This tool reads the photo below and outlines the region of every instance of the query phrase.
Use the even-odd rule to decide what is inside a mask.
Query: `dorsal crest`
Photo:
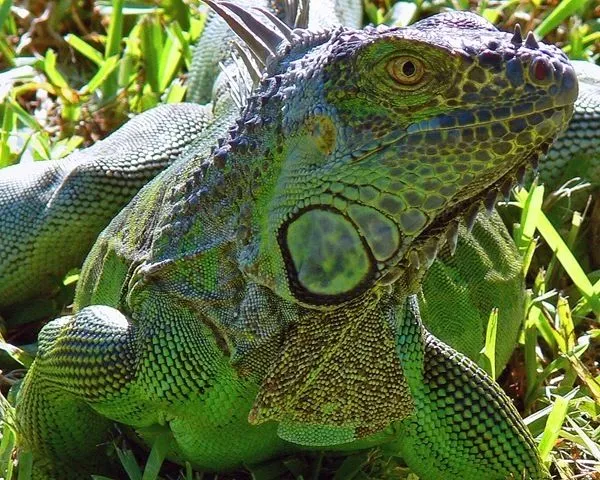
[[[211,0],[205,1],[218,15],[222,17],[247,47],[253,62],[241,55],[241,57],[253,78],[260,77],[264,69],[276,56],[278,50],[283,43],[291,44],[294,40],[294,31],[281,20],[270,12],[259,8],[254,8],[255,11],[259,12],[271,22],[273,28],[266,25],[251,12],[231,2],[218,2]]]

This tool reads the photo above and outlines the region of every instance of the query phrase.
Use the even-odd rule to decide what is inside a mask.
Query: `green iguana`
[[[103,467],[102,445],[115,421],[132,429],[145,444],[166,431],[170,436],[169,458],[209,470],[224,470],[301,449],[350,450],[386,443],[392,446],[423,479],[461,479],[548,478],[532,439],[508,397],[480,368],[422,328],[416,298],[422,277],[442,243],[455,241],[460,216],[470,221],[479,203],[490,205],[544,151],[569,120],[577,94],[577,78],[565,55],[554,47],[537,43],[532,35],[502,33],[477,15],[464,12],[440,14],[406,28],[292,30],[268,11],[269,24],[233,4],[209,2],[243,38],[260,70],[260,81],[241,108],[221,108],[173,164],[142,189],[101,234],[83,266],[73,314],[50,322],[40,334],[38,355],[19,392],[16,414],[23,447],[34,452],[34,478],[81,478]],[[76,206],[75,192],[65,192],[64,205]],[[106,177],[125,176],[121,169]]]
[[[233,48],[233,34],[224,21],[210,14],[194,57],[188,93],[189,101],[212,101],[202,106],[189,103],[159,107],[140,115],[106,140],[59,161],[16,166],[0,170],[0,314],[13,329],[19,318],[36,317],[39,304],[55,294],[67,271],[80,266],[100,232],[144,184],[173,162],[208,125],[221,117],[221,112],[236,108],[231,99],[228,77],[235,74],[228,54]],[[511,239],[495,214],[488,219],[481,213],[475,221],[473,234],[459,225],[457,254],[451,257],[449,248],[443,248],[423,281],[424,296],[420,297],[423,320],[437,336],[471,358],[476,358],[482,347],[489,312],[494,306],[499,308],[498,339],[496,349],[496,364],[500,367],[505,364],[513,350],[523,317],[524,292],[520,258]],[[573,62],[580,78],[580,92],[571,126],[557,141],[540,166],[540,178],[555,185],[568,174],[577,174],[600,186],[600,86],[596,84],[600,76],[600,67],[582,62]],[[313,30],[338,22],[358,28],[361,16],[361,0],[328,0],[314,3],[308,13],[308,23]],[[247,1],[241,4],[269,6],[287,22],[294,22],[295,9],[285,9],[279,2]],[[219,74],[219,61],[230,65]],[[456,308],[447,309],[449,299]]]

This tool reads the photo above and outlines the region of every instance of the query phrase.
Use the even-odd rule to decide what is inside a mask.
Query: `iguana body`
[[[416,472],[426,479],[547,478],[530,436],[508,398],[480,369],[422,328],[415,298],[425,268],[447,236],[453,242],[457,216],[513,180],[528,160],[548,148],[553,136],[567,124],[577,92],[575,74],[559,50],[501,32],[472,13],[438,15],[407,29],[327,30],[321,32],[273,30],[252,47],[269,69],[241,112],[226,108],[173,164],[146,186],[112,222],[94,245],[81,274],[74,314],[49,323],[40,334],[39,353],[21,388],[16,415],[24,447],[33,450],[36,478],[79,478],[103,461],[97,452],[114,420],[132,428],[149,443],[161,431],[171,435],[170,457],[209,470],[228,469],[298,449],[349,449],[391,442]],[[249,40],[259,22],[227,9],[222,14],[243,27]],[[522,68],[520,76],[504,64],[510,58]],[[478,86],[479,95],[467,95],[465,85]]]
[[[0,313],[9,312],[34,297],[51,294],[68,270],[82,263],[99,233],[147,181],[172,163],[181,153],[212,120],[212,113],[209,108],[193,104],[164,105],[137,117],[111,136],[110,140],[73,154],[63,160],[14,166],[0,170],[0,209],[2,216],[0,251]],[[172,118],[177,118],[177,125],[172,122]]]
[[[0,171],[0,215],[4,220],[0,225],[0,314],[10,320],[14,313],[30,308],[31,299],[53,295],[65,274],[72,268],[80,266],[98,234],[144,184],[174,161],[214,118],[235,107],[228,93],[227,75],[219,74],[218,61],[228,63],[228,72],[235,72],[227,57],[229,49],[215,50],[232,44],[232,35],[223,21],[211,13],[197,51],[192,69],[188,99],[213,102],[204,106],[190,104],[172,105],[147,112],[98,145],[74,154],[64,160],[35,164],[36,175],[32,175],[32,165],[9,167]],[[480,219],[474,236],[461,229],[458,242],[458,256],[452,257],[446,248],[423,281],[428,303],[422,304],[424,320],[440,338],[472,358],[476,357],[483,343],[487,319],[491,307],[499,307],[499,329],[496,364],[501,367],[508,360],[520,328],[522,317],[523,283],[518,253],[502,228]],[[600,183],[595,167],[600,161],[600,145],[598,123],[600,116],[600,92],[594,83],[600,76],[600,67],[576,62],[582,81],[582,92],[576,106],[572,127],[561,136],[540,167],[542,180],[556,186],[558,179],[563,178],[565,165],[596,185]],[[310,10],[310,25],[314,28],[327,23],[346,22],[355,27],[360,18],[360,1],[341,0],[337,3],[317,2]],[[480,256],[466,263],[461,253],[463,242],[471,245],[469,256],[476,252]],[[448,298],[453,299],[460,308],[447,309]],[[285,17],[285,11],[278,1],[273,8]],[[76,191],[77,201],[71,201]]]

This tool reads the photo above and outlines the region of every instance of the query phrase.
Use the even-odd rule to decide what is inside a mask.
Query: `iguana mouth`
[[[380,152],[382,149],[390,147],[405,139],[407,135],[418,133],[455,130],[459,129],[483,127],[495,124],[502,125],[506,122],[512,122],[520,120],[524,120],[534,117],[537,124],[558,112],[568,112],[569,118],[573,109],[572,104],[562,104],[546,108],[530,110],[525,113],[521,112],[517,115],[507,115],[504,109],[481,109],[475,112],[459,111],[450,112],[447,114],[424,120],[410,124],[406,129],[398,132],[391,132],[389,139],[383,139],[377,147],[364,151],[364,155],[353,155],[353,163],[358,163]],[[483,121],[476,121],[475,119],[483,114],[491,119]],[[460,123],[461,116],[463,119],[467,116],[473,120],[466,123]],[[497,116],[494,116],[494,112],[503,112]],[[459,123],[453,123],[456,119]]]
[[[539,158],[547,153],[553,141],[547,141],[540,146],[539,150],[530,154],[522,165],[518,165],[488,188],[473,197],[460,201],[445,211],[443,215],[437,217],[414,241],[412,246],[404,256],[398,267],[388,274],[379,279],[379,283],[391,283],[408,270],[412,270],[413,274],[424,267],[428,268],[436,258],[440,248],[447,244],[452,255],[457,247],[459,221],[463,221],[470,233],[477,216],[483,209],[489,216],[500,199],[508,199],[512,190],[515,186],[523,184],[525,175],[531,166],[536,171]]]
[[[407,129],[408,133],[432,131],[451,130],[457,128],[482,127],[502,122],[509,122],[521,119],[526,119],[537,115],[548,116],[562,110],[573,110],[572,104],[564,103],[566,104],[553,105],[546,108],[532,108],[524,112],[522,110],[527,107],[523,105],[516,107],[484,108],[471,112],[464,110],[452,111],[445,115],[439,116],[411,124]],[[490,119],[479,121],[475,120],[482,117]],[[469,119],[468,123],[461,123],[461,120]],[[516,109],[519,113],[513,114]]]

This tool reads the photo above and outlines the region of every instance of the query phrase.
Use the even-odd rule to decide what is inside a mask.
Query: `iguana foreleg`
[[[109,307],[97,306],[85,309],[74,315],[58,319],[46,325],[39,335],[39,348],[35,363],[28,373],[19,392],[19,402],[17,408],[17,419],[22,448],[32,451],[34,470],[33,478],[37,480],[58,479],[78,479],[89,478],[89,471],[99,473],[107,469],[105,449],[113,421],[95,411],[94,407],[111,398],[119,398],[123,409],[127,407],[126,394],[131,385],[130,381],[136,370],[134,329],[127,318],[117,310]],[[136,408],[144,408],[143,404],[128,404]]]
[[[415,405],[415,415],[402,423],[397,436],[397,441],[392,444],[400,450],[402,456],[416,473],[427,480],[446,480],[451,479],[474,480],[504,480],[508,478],[541,480],[549,477],[536,452],[536,446],[511,401],[496,383],[480,368],[466,357],[448,346],[423,329],[424,343],[424,368],[421,381],[412,383]],[[414,316],[414,322],[420,325],[419,315],[414,297],[399,315]],[[411,351],[408,345],[415,342],[409,342],[398,349],[399,355],[407,357]]]
[[[158,435],[166,434],[170,442],[168,456],[176,460],[184,459],[203,470],[226,470],[257,462],[295,448],[277,437],[275,424],[253,426],[248,424],[247,417],[258,388],[253,378],[239,376],[232,367],[224,349],[206,325],[198,321],[197,312],[188,304],[156,287],[131,297],[127,308],[132,310],[131,318],[109,306],[93,305],[80,310],[77,314],[55,320],[44,327],[39,338],[40,348],[34,366],[29,372],[19,393],[17,418],[22,447],[33,452],[35,479],[55,479],[76,480],[107,471],[106,444],[115,421],[134,429],[144,443],[151,445]]]

